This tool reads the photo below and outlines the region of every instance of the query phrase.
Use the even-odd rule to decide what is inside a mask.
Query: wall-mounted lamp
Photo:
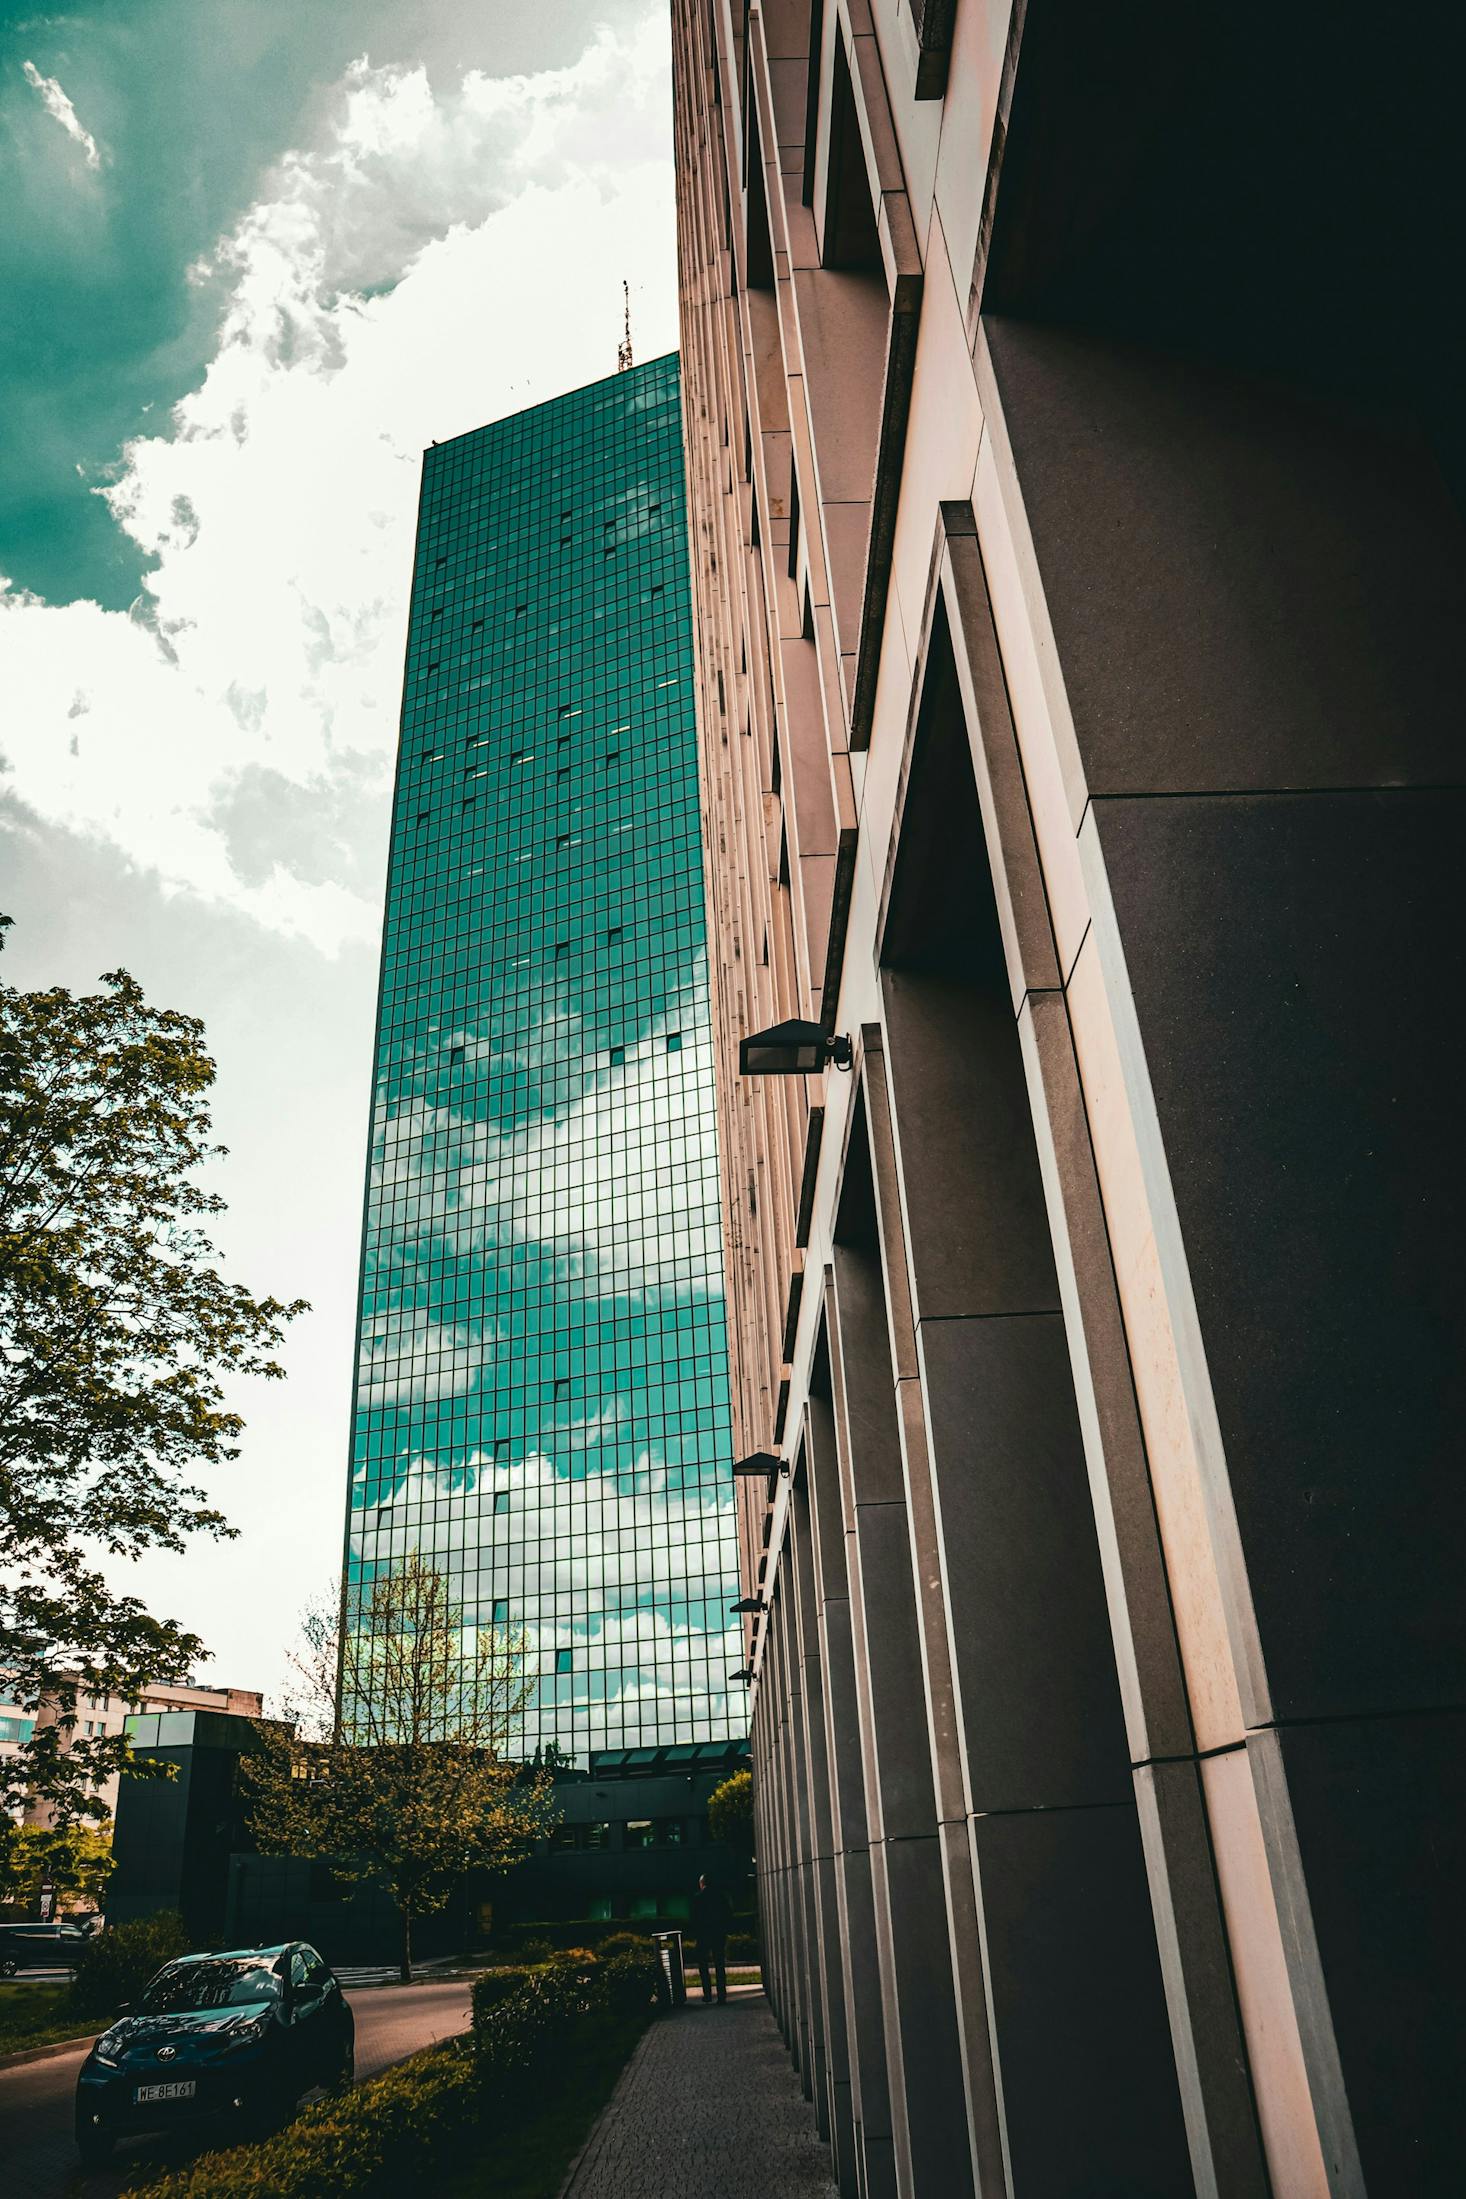
[[[728,1609],[735,1614],[760,1613],[766,1608],[765,1600],[761,1594],[742,1598]]]
[[[852,1066],[853,1052],[849,1036],[828,1034],[821,1024],[798,1019],[790,1019],[757,1033],[748,1035],[739,1041],[739,1074],[743,1076],[764,1075],[818,1075],[828,1062],[847,1072]]]
[[[771,1479],[780,1471],[781,1461],[776,1453],[757,1452],[735,1462],[732,1469],[735,1478],[744,1476]]]

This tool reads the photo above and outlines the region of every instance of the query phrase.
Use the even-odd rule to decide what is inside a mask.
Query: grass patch
[[[571,2063],[547,2090],[537,2112],[490,2138],[488,2150],[439,2186],[440,2199],[555,2199],[565,2175],[646,2028],[647,2018],[637,2018],[617,2027]]]
[[[39,1983],[20,1981],[0,1981],[0,2056],[81,2036],[90,2029],[86,2021],[62,2010],[70,1989],[66,1983]]]

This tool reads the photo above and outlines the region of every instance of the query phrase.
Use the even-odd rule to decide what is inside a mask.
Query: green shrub
[[[529,1973],[524,1965],[504,1965],[481,1973],[474,1982],[471,1995],[475,2027],[478,2023],[480,2011],[487,2013],[520,1988]]]
[[[523,1965],[539,1964],[552,1960],[557,1951],[550,1939],[542,1937],[524,1938],[517,1945],[515,1951],[518,1962]]]
[[[728,1937],[726,1950],[729,1961],[750,1961],[756,1963],[761,1960],[761,1947],[757,1935],[749,1932],[731,1932]]]
[[[614,1958],[630,1955],[645,1959],[650,1957],[652,1951],[648,1935],[625,1929],[613,1933],[600,1942],[599,1953],[602,1959]]]
[[[511,2086],[549,2061],[559,2059],[578,2037],[627,2020],[651,2008],[657,1993],[658,1966],[646,1954],[584,1964],[562,1959],[527,1975],[519,1989],[496,2003],[482,2003],[474,1990],[474,2035],[480,2070],[486,2087],[494,2093]]]
[[[158,1969],[191,1949],[181,1918],[175,1912],[165,1911],[108,1927],[91,1939],[81,1954],[65,2005],[67,2015],[82,2018],[110,2017],[122,2002],[136,2000]]]
[[[429,2152],[459,2142],[477,2122],[480,2094],[474,2057],[463,2041],[454,2040],[424,2051],[342,2097],[307,2108],[288,2128],[260,2143],[204,2157],[148,2186],[150,2199],[323,2199],[361,2199],[400,2192],[419,2173]]]
[[[261,2143],[202,2158],[148,2186],[149,2199],[339,2199],[394,2199],[461,2150],[489,2108],[495,2136],[502,2136],[516,2106],[535,2096],[524,2080],[540,2072],[561,2073],[569,2060],[619,2026],[650,2012],[655,1995],[655,1966],[644,1956],[588,1964],[563,1961],[516,1975],[508,1992],[498,1992],[504,1972],[488,1972],[474,1983],[472,2040],[453,2040],[419,2054],[344,2096],[307,2108],[289,2128]]]

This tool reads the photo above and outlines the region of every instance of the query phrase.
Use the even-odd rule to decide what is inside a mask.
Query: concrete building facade
[[[1455,1088],[1466,629],[1461,317],[1440,251],[1463,215],[1444,16],[1384,45],[1334,10],[1192,11],[1045,0],[672,0],[684,407],[740,1540],[769,1988],[844,2194],[1040,2199],[1455,2192],[1466,2151],[1459,2083],[1463,1704],[1460,1110]],[[740,1074],[739,1043],[791,1019],[818,1026],[818,1074]]]

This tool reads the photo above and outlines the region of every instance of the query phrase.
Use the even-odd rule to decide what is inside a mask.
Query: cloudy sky
[[[273,1688],[295,1615],[339,1563],[371,1040],[386,833],[420,448],[613,370],[625,275],[639,357],[676,345],[666,9],[654,0],[156,0],[99,0],[77,8],[0,10],[0,792],[0,906],[16,918],[3,968],[10,983],[87,986],[121,962],[157,1000],[204,1016],[215,1056],[228,1269],[256,1287],[314,1301],[289,1343],[289,1383],[244,1393],[245,1453],[214,1491],[241,1537],[133,1570],[138,1590],[203,1633],[215,1654],[203,1677]]]

